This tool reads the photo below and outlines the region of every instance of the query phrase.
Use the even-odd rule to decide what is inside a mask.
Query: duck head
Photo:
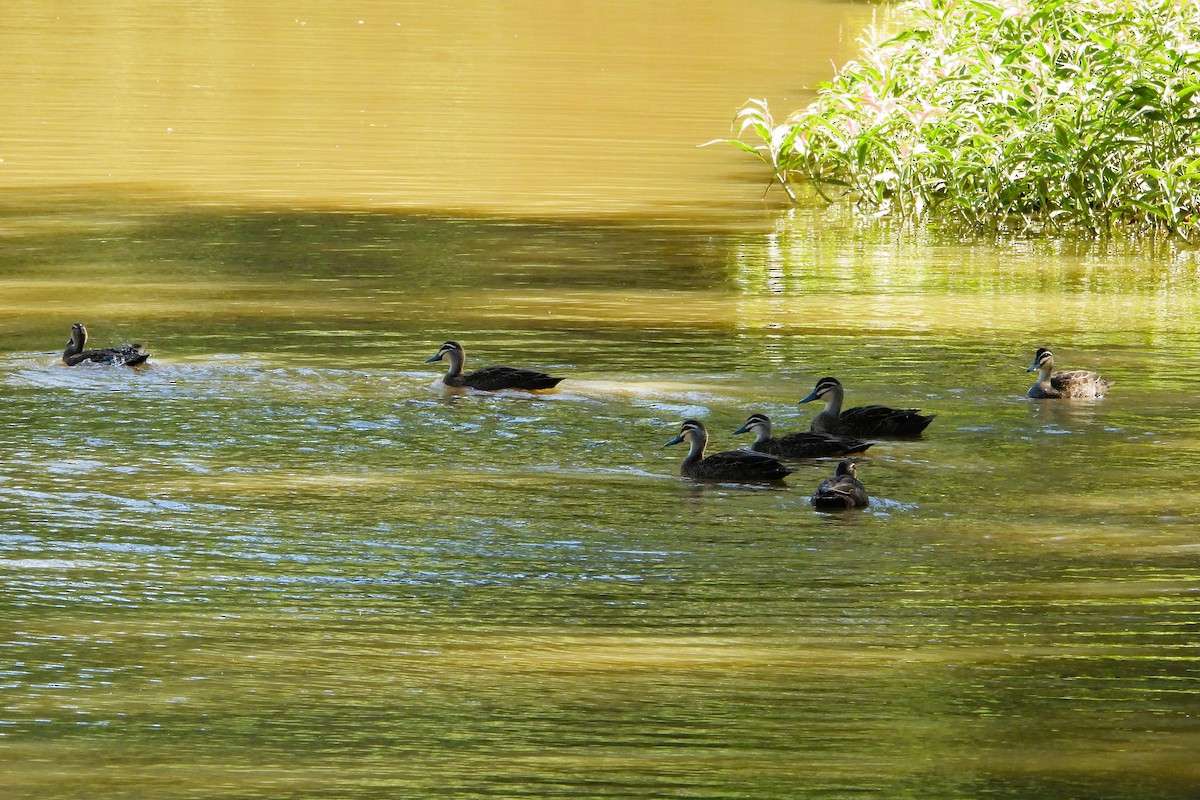
[[[700,421],[688,419],[682,423],[679,435],[664,444],[664,447],[678,444],[686,441],[694,446],[696,442],[706,442],[708,437],[705,426]]]
[[[761,439],[770,439],[772,428],[772,424],[770,420],[766,415],[756,413],[749,416],[744,425],[732,433],[735,435],[752,432]]]
[[[1049,349],[1044,347],[1037,350],[1033,362],[1026,372],[1039,372],[1044,366],[1048,369],[1053,367],[1053,354]]]
[[[808,395],[800,400],[799,403],[806,403],[814,400],[821,399],[827,401],[834,395],[843,391],[840,383],[836,378],[830,377],[823,377],[817,383],[813,391]]]
[[[462,360],[465,356],[465,352],[459,343],[455,341],[446,341],[435,355],[427,359],[425,363],[437,362],[446,358]]]

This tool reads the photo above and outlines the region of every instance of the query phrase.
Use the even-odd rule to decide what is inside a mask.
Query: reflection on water
[[[463,0],[338,3],[200,0],[135,9],[110,5],[86,9],[15,0],[0,21],[0,85],[8,112],[0,120],[0,187],[130,184],[190,200],[330,207],[443,209],[511,215],[695,214],[711,208],[722,221],[735,209],[758,214],[762,172],[733,148],[698,149],[697,145],[727,134],[735,111],[748,97],[769,94],[784,113],[805,103],[805,88],[828,77],[831,62],[845,62],[859,32],[875,18],[874,6],[825,0],[693,3],[684,1],[585,0],[568,4],[529,0],[492,4]]]
[[[0,382],[10,422],[2,438],[0,568],[5,573],[1,742],[17,796],[192,795],[217,782],[235,796],[553,795],[834,796],[867,789],[892,797],[1057,796],[1187,797],[1194,783],[1194,553],[1200,430],[1194,420],[1195,283],[1181,278],[1165,297],[1156,276],[1187,261],[1093,253],[1093,275],[1134,275],[1082,291],[1065,262],[978,246],[968,274],[947,274],[939,247],[861,230],[822,242],[811,231],[836,219],[795,214],[767,233],[715,234],[702,228],[494,222],[368,214],[173,212],[143,208],[114,216],[121,235],[98,238],[96,209],[37,221],[9,212]],[[887,402],[939,414],[924,439],[875,444],[860,470],[875,503],[862,514],[818,515],[806,500],[832,463],[800,463],[783,490],[692,485],[678,478],[679,453],[661,448],[685,416],[705,419],[717,449],[744,445],[732,433],[752,410],[770,414],[782,432],[805,427],[812,412],[795,402],[829,371],[843,379],[851,402]],[[553,394],[444,392],[428,355],[450,335],[465,341],[474,365],[518,363],[569,377]],[[1111,397],[1092,403],[1029,402],[1025,365],[1043,336],[1063,355],[1117,379]],[[55,352],[74,318],[86,319],[99,345],[141,337],[155,353],[153,370],[62,367]],[[101,290],[152,273],[133,299]],[[1070,309],[1042,325],[1033,321],[1042,308]],[[855,292],[853,276],[871,276],[871,292]]]

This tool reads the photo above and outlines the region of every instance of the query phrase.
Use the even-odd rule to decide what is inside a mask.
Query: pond
[[[693,145],[723,135],[737,102],[764,93],[787,109],[851,51],[874,7],[855,3],[656,4],[362,4],[359,8],[193,2],[127,15],[18,6],[0,25],[3,84],[14,109],[0,124],[10,148],[0,166],[0,390],[9,419],[1,434],[0,750],[7,798],[638,797],[1187,798],[1195,792],[1200,421],[1200,273],[1195,252],[1169,245],[960,239],[862,224],[833,209],[780,210],[740,154]],[[707,424],[715,451],[749,444],[731,433],[753,412],[769,413],[780,431],[806,430],[817,404],[796,405],[825,374],[841,379],[850,405],[882,403],[938,415],[922,438],[877,441],[858,463],[872,503],[865,511],[819,514],[807,501],[834,461],[797,462],[785,485],[699,484],[678,477],[683,448],[663,448],[687,417]],[[447,338],[463,342],[471,367],[509,363],[565,377],[553,393],[445,391],[433,356]],[[1029,401],[1027,368],[1037,346],[1052,346],[1062,368],[1095,368],[1116,383],[1100,401]],[[152,353],[149,370],[60,364],[74,321],[85,321],[97,347],[141,340]]]

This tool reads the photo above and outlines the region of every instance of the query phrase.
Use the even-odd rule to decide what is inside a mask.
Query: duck
[[[832,377],[823,377],[817,383],[813,391],[798,402],[805,403],[818,399],[824,400],[825,408],[813,420],[810,426],[811,431],[846,436],[863,436],[894,437],[919,436],[937,415],[921,415],[917,409],[897,409],[880,405],[870,405],[841,410],[845,390],[838,380]]]
[[[724,451],[705,457],[704,451],[708,438],[708,433],[703,423],[689,418],[682,423],[679,435],[667,442],[664,446],[671,446],[685,441],[689,443],[690,449],[681,466],[680,473],[682,477],[700,480],[715,480],[745,482],[779,482],[794,471],[786,466],[776,456],[750,450]]]
[[[856,463],[851,459],[843,459],[837,465],[834,476],[821,482],[810,500],[816,509],[833,510],[866,507],[870,502],[864,485],[858,480]]]
[[[90,362],[99,364],[137,366],[145,363],[150,355],[140,343],[127,344],[119,347],[92,349],[85,349],[88,333],[82,322],[72,324],[70,337],[63,353],[63,360],[66,365],[73,366],[86,362]]]
[[[1063,371],[1053,372],[1054,362],[1054,355],[1048,348],[1042,347],[1037,350],[1032,364],[1025,372],[1038,372],[1038,380],[1026,393],[1028,397],[1038,399],[1079,398],[1094,398],[1103,397],[1113,382],[1103,378],[1097,372],[1085,370]]]
[[[461,373],[466,359],[465,350],[457,341],[446,341],[435,355],[426,360],[426,364],[446,359],[449,363],[449,368],[443,379],[445,385],[455,387],[465,387],[479,390],[492,391],[511,389],[534,391],[554,388],[564,378],[551,376],[546,373],[529,369],[501,366],[490,366],[465,374]]]
[[[772,437],[772,423],[768,415],[757,413],[750,415],[742,427],[734,431],[734,435],[752,432],[757,438],[750,446],[752,450],[787,459],[798,459],[843,456],[865,452],[872,443],[853,438],[811,431],[790,433],[779,437]]]

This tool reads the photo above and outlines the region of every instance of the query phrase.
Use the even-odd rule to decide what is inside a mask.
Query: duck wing
[[[775,455],[749,450],[736,450],[719,452],[706,457],[698,464],[692,477],[735,480],[766,481],[779,481],[794,471],[786,466]]]
[[[71,356],[64,356],[64,361],[67,365],[72,366],[85,362],[110,365],[125,365],[134,366],[144,363],[151,355],[143,349],[141,345],[132,344],[113,348],[102,348],[86,350]]]
[[[864,452],[872,444],[855,438],[809,431],[791,433],[775,438],[769,439],[762,443],[762,447],[755,445],[755,449],[784,458],[810,458],[835,457]]]
[[[1052,387],[1067,397],[1102,397],[1112,382],[1105,379],[1097,372],[1085,370],[1074,370],[1054,372],[1049,379]]]
[[[129,366],[135,366],[146,362],[150,355],[140,344],[132,344],[116,348],[121,355],[122,363]]]
[[[551,376],[543,372],[529,369],[500,366],[490,366],[475,371],[463,376],[462,385],[481,390],[519,389],[534,390],[554,388],[563,378]]]
[[[860,435],[907,436],[920,434],[932,421],[936,415],[922,415],[918,409],[897,409],[880,405],[869,405],[848,409],[842,412],[840,419],[842,427],[847,433]]]

